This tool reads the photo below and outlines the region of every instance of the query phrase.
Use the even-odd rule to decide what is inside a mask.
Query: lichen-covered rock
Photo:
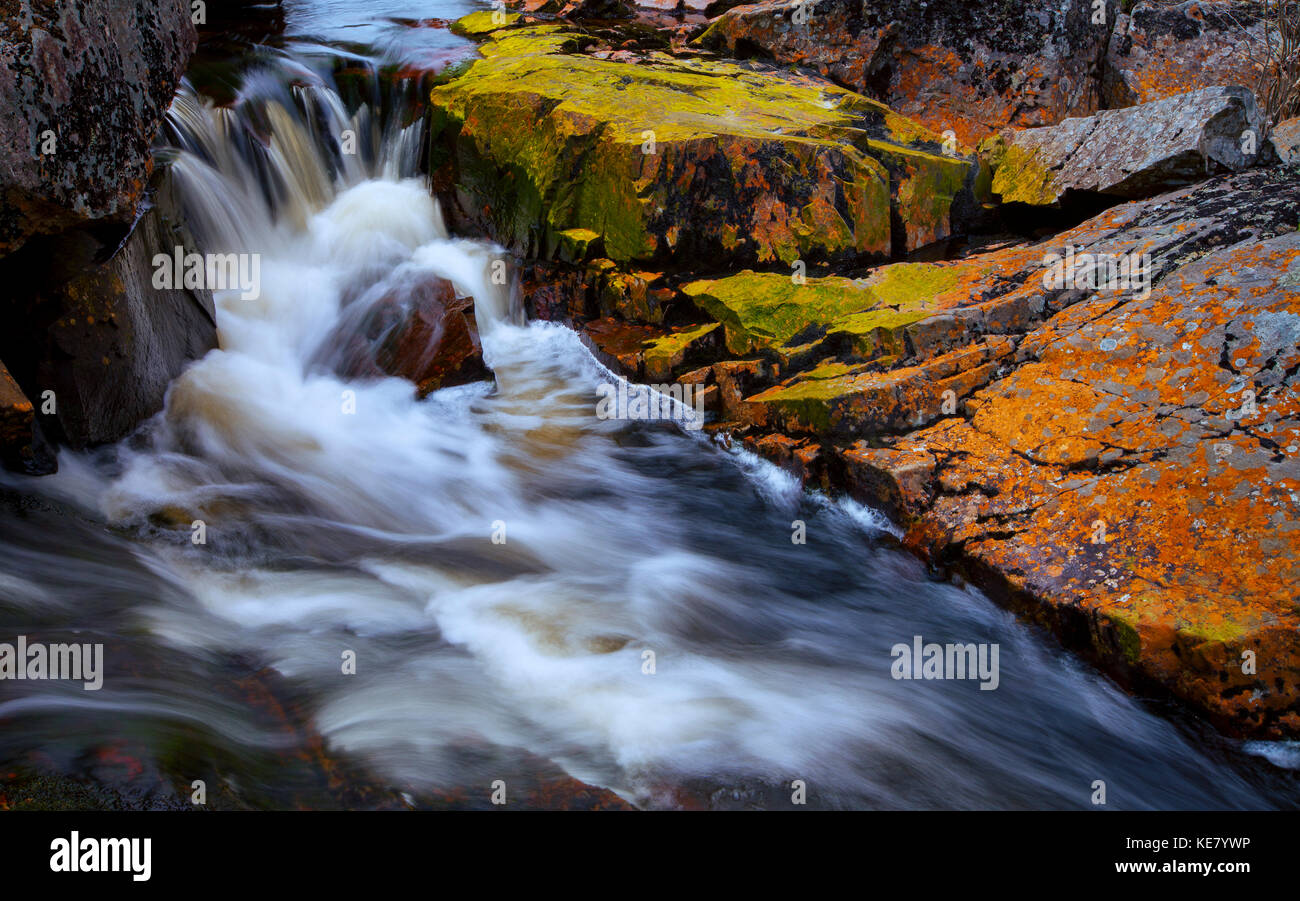
[[[623,60],[580,53],[590,39],[560,26],[530,26],[493,32],[480,60],[452,82],[433,88],[435,168],[451,167],[457,192],[451,215],[525,255],[553,259],[596,247],[615,263],[707,260],[712,265],[849,259],[913,249],[952,235],[973,212],[973,161],[944,154],[941,138],[874,101],[815,79],[719,61],[680,59],[654,52]]]
[[[888,509],[906,528],[905,543],[933,561],[955,564],[1008,602],[1090,652],[1114,673],[1180,698],[1230,732],[1272,738],[1300,736],[1300,489],[1300,197],[1300,172],[1277,166],[1221,178],[1171,194],[1119,206],[1046,242],[926,266],[950,273],[926,304],[931,315],[906,327],[900,356],[870,359],[846,344],[814,366],[767,376],[744,398],[746,443],[789,464],[789,451],[761,438],[773,432],[820,444],[822,452],[805,460],[836,459],[808,477],[837,473],[836,484]],[[1127,286],[1109,283],[1109,256],[1136,254],[1145,276]],[[1052,272],[1069,248],[1078,268],[1072,281]]]
[[[19,0],[0,7],[0,105],[7,110],[0,129],[0,254],[12,251],[34,234],[52,234],[83,223],[104,220],[131,223],[148,183],[152,165],[150,147],[197,40],[187,0],[116,0],[112,2]]]
[[[1300,163],[1300,117],[1295,117],[1278,124],[1272,132],[1271,143],[1274,151],[1282,162],[1289,164]]]
[[[1088,115],[1099,108],[1100,69],[1119,4],[1113,0],[1091,3],[1061,3],[1054,0],[1015,0],[993,4],[946,0],[767,0],[734,8],[722,15],[699,40],[732,56],[763,55],[781,63],[808,67],[879,100],[939,133],[951,130],[959,141],[972,145],[1007,126],[1028,127],[1052,124],[1070,116]]]
[[[1237,171],[1265,160],[1267,129],[1251,92],[1238,86],[1206,88],[1124,109],[1102,111],[1088,117],[1068,119],[1056,125],[1033,129],[1009,130],[983,143],[981,149],[992,171],[991,192],[1004,202],[1037,205],[1057,204],[1072,194],[1100,195],[1128,199],[1148,197],[1226,172]]]
[[[1254,60],[1262,57],[1264,30],[1258,21],[1259,3],[1236,0],[1189,0],[1174,4],[1141,0],[1126,14],[1118,16],[1107,52],[1103,78],[1103,97],[1107,108],[1118,108],[1144,103],[1215,85],[1235,85],[1254,89],[1259,76]]]

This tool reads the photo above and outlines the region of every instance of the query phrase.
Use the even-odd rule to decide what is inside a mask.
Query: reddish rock
[[[1094,112],[1099,106],[1099,72],[1119,3],[1106,0],[1098,12],[1091,3],[1062,4],[1051,0],[1019,0],[1006,4],[976,4],[955,0],[766,0],[732,9],[719,18],[700,41],[732,55],[769,57],[780,63],[804,66],[880,100],[937,132],[953,131],[958,141],[971,145],[1006,127],[1035,127]]]
[[[459,296],[450,281],[432,276],[402,291],[387,294],[359,313],[359,322],[350,321],[342,327],[354,331],[336,366],[341,374],[351,377],[386,375],[405,378],[416,385],[418,397],[423,398],[433,391],[492,377],[483,359],[472,298]]]
[[[1278,124],[1273,130],[1271,138],[1272,145],[1280,160],[1288,164],[1300,163],[1300,117],[1295,117]]]
[[[44,447],[39,428],[36,424],[34,407],[4,366],[0,361],[0,461],[6,468],[30,474],[46,474],[57,470],[57,463]]]
[[[1174,4],[1141,0],[1126,14],[1118,16],[1107,52],[1103,80],[1103,96],[1106,107],[1119,108],[1161,99],[1212,85],[1234,85],[1254,89],[1260,76],[1252,60],[1251,45],[1261,46],[1265,36],[1256,16],[1262,4],[1235,0],[1190,0]]]

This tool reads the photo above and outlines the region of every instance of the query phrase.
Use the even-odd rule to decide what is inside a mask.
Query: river
[[[460,791],[468,806],[485,803],[495,780],[511,785],[557,770],[644,807],[788,807],[796,779],[814,808],[1090,808],[1101,780],[1109,809],[1295,807],[1300,797],[1293,746],[1235,743],[1164,705],[1134,697],[972,588],[937,580],[895,544],[890,523],[868,508],[807,493],[771,464],[673,425],[597,419],[597,387],[611,377],[566,328],[522,321],[509,289],[488,276],[500,249],[449,234],[418,168],[423,131],[394,110],[414,89],[398,85],[360,112],[334,79],[340,62],[411,65],[465,54],[467,44],[424,18],[456,18],[473,3],[286,2],[285,32],[244,62],[235,108],[215,109],[191,88],[175,104],[168,134],[176,176],[204,251],[260,254],[261,296],[219,295],[220,346],[173,383],[166,410],[125,443],[86,454],[61,453],[59,474],[38,480],[6,476],[0,514],[0,637],[105,643],[107,675],[99,692],[58,681],[0,684],[0,766],[43,766],[84,782],[109,780],[128,803],[165,804],[192,775],[257,807],[302,805],[304,748],[230,685],[273,669],[278,701],[316,729],[330,755],[411,799]],[[497,380],[416,397],[407,381],[340,378],[335,359],[366,304],[438,274],[474,297],[485,353]],[[998,646],[997,689],[970,680],[895,680],[891,648],[923,640]],[[360,153],[342,154],[332,136],[351,127],[362,137]],[[103,775],[117,753],[129,755],[130,778]],[[249,156],[249,134],[270,129],[269,150]],[[203,521],[205,543],[195,544],[192,521]]]

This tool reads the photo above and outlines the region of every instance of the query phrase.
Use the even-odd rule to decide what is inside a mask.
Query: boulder
[[[33,235],[52,234],[87,223],[131,223],[148,184],[152,167],[150,147],[195,45],[196,35],[188,0],[116,0],[110,3],[83,0],[55,3],[22,0],[4,5],[0,15],[0,105],[8,111],[0,130],[0,255],[15,250]]]
[[[1104,110],[1092,116],[1068,119],[1054,126],[1005,132],[981,144],[981,150],[992,171],[991,191],[1004,203],[1022,203],[1038,206],[1058,204],[1071,193],[1129,199],[1144,198],[1197,182],[1216,174],[1244,169],[1269,157],[1266,126],[1249,89],[1231,86],[1207,88],[1119,110]]]
[[[1106,107],[1120,108],[1148,102],[1215,85],[1235,85],[1254,89],[1259,76],[1252,57],[1252,47],[1263,47],[1264,29],[1257,19],[1262,3],[1235,0],[1189,0],[1179,3],[1140,1],[1126,14],[1118,16],[1106,56],[1102,92]]]
[[[350,316],[345,317],[325,348],[337,372],[349,378],[388,376],[404,378],[414,383],[421,399],[435,390],[492,377],[484,361],[471,297],[459,296],[451,281],[428,275],[398,289],[391,290],[371,302],[361,298]]]
[[[493,31],[478,61],[452,82],[433,88],[435,168],[457,187],[449,205],[453,222],[491,237],[523,255],[542,259],[599,252],[616,262],[776,264],[890,255],[941,240],[961,230],[974,209],[975,164],[944,152],[942,138],[874,101],[819,80],[730,62],[673,58],[661,53],[583,54],[588,38],[559,26],[532,26]]]
[[[1113,0],[1100,3],[1061,3],[1056,0],[1016,0],[995,4],[970,3],[963,0],[765,0],[727,10],[700,39],[703,44],[732,56],[757,57],[810,68],[839,83],[873,97],[940,134],[951,131],[958,141],[971,145],[1007,127],[1036,127],[1098,110],[1100,70],[1119,4]]]
[[[52,390],[55,413],[37,415],[48,437],[75,448],[117,441],[133,431],[137,424],[160,410],[169,383],[189,363],[217,345],[214,306],[210,292],[202,289],[154,288],[154,256],[173,253],[176,247],[193,247],[187,231],[178,224],[164,178],[155,202],[127,234],[76,229],[60,235],[30,239],[20,252],[0,260],[0,275],[9,287],[7,302],[0,306],[0,354],[28,395],[39,400]]]

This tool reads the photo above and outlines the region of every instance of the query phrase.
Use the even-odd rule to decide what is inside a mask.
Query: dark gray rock
[[[151,165],[150,147],[197,41],[189,0],[13,0],[0,5],[0,105],[7,111],[0,123],[0,253],[12,252],[34,234],[51,234],[93,221],[131,222],[150,179]]]

